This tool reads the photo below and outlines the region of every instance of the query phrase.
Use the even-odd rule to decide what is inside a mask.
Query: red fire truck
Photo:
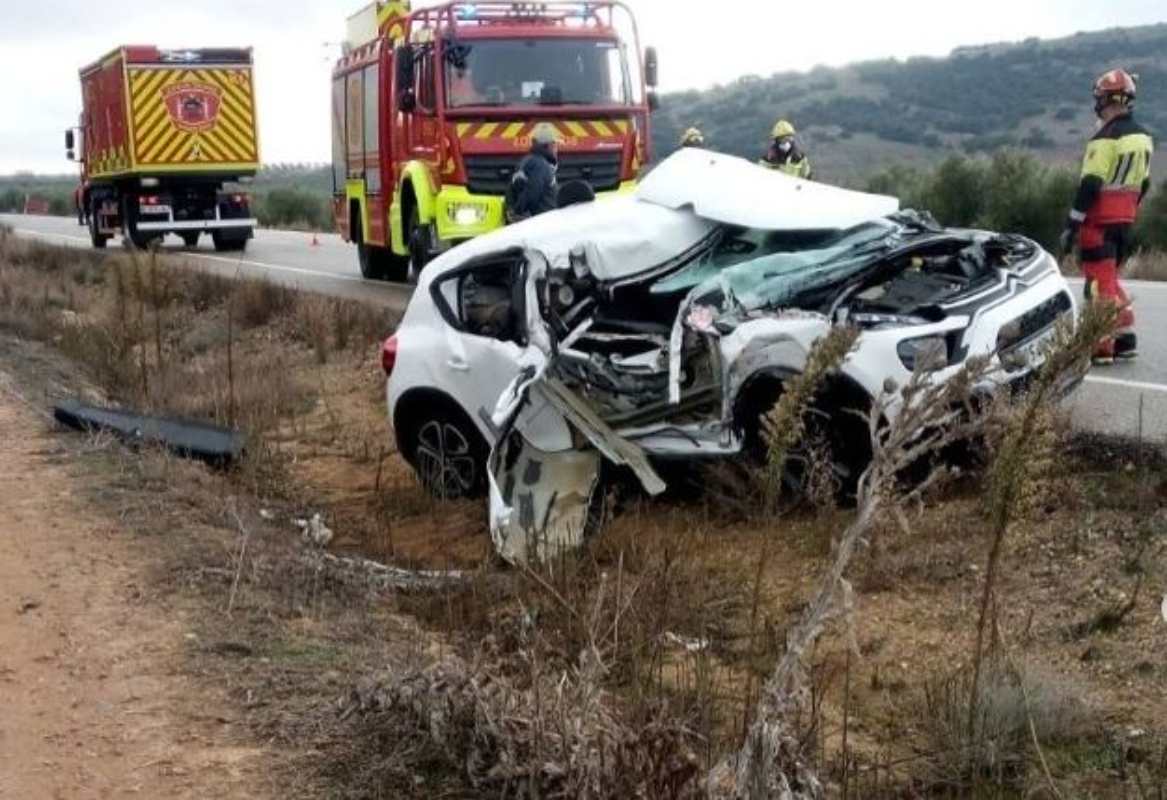
[[[653,48],[641,51],[634,17],[626,4],[613,0],[582,3],[457,2],[411,11],[408,2],[374,3],[350,18],[346,53],[334,69],[332,97],[334,214],[343,238],[357,245],[361,273],[366,277],[404,281],[445,248],[505,225],[504,195],[516,166],[529,149],[532,129],[542,121],[556,126],[561,136],[559,182],[586,181],[598,195],[630,191],[649,156],[650,112],[656,105],[657,58]]]
[[[80,72],[83,104],[78,143],[74,128],[66,131],[67,157],[75,159],[80,144],[81,180],[77,199],[80,220],[87,218],[92,245],[101,248],[116,233],[140,248],[170,232],[179,235],[187,246],[194,246],[203,232],[209,233],[217,250],[244,250],[255,225],[247,194],[224,190],[225,183],[249,179],[260,168],[252,78],[251,49],[164,50],[151,46],[122,46]]]

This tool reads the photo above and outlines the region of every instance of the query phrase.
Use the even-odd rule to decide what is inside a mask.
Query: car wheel
[[[793,497],[805,497],[811,488],[812,472],[817,468],[828,467],[838,501],[849,502],[854,499],[860,478],[871,461],[870,433],[863,417],[870,404],[855,392],[826,385],[803,414],[804,433],[787,455],[782,477],[783,488]],[[782,379],[768,377],[753,384],[738,403],[737,417],[744,436],[743,449],[748,458],[759,466],[765,466],[769,453],[762,430],[761,417],[774,407],[783,393]]]
[[[180,234],[182,240],[185,247],[190,248],[196,248],[200,237],[200,233],[196,231],[193,232],[185,232]]]
[[[411,462],[422,483],[431,494],[441,499],[459,499],[482,495],[485,484],[486,447],[479,433],[464,415],[456,415],[439,406],[423,412],[417,425],[412,444]]]

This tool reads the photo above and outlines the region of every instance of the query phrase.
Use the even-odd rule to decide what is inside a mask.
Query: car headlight
[[[944,336],[927,336],[901,341],[897,347],[898,355],[907,370],[914,372],[918,369],[922,371],[935,371],[949,366],[949,356],[947,340]]]
[[[876,330],[928,324],[928,320],[917,316],[897,314],[865,312],[851,313],[847,318],[847,322],[863,329]]]
[[[487,214],[487,209],[485,205],[468,203],[451,203],[447,208],[448,217],[451,222],[459,226],[467,227],[480,224],[485,221]]]

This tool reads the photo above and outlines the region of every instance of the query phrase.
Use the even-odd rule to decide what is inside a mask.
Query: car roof
[[[817,230],[844,230],[899,211],[899,200],[894,197],[860,192],[793,177],[740,158],[697,148],[682,148],[650,172],[643,180],[636,193],[639,200],[676,210],[688,209],[702,218],[734,226],[775,231]]]

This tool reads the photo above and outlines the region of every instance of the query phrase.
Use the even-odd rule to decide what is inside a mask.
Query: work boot
[[[1117,335],[1115,339],[1113,351],[1114,358],[1125,361],[1130,361],[1136,359],[1138,355],[1137,346],[1137,336],[1132,332],[1125,332]]]
[[[1108,366],[1114,364],[1116,353],[1115,339],[1108,338],[1099,343],[1095,349],[1092,358],[1093,365],[1098,366]]]

